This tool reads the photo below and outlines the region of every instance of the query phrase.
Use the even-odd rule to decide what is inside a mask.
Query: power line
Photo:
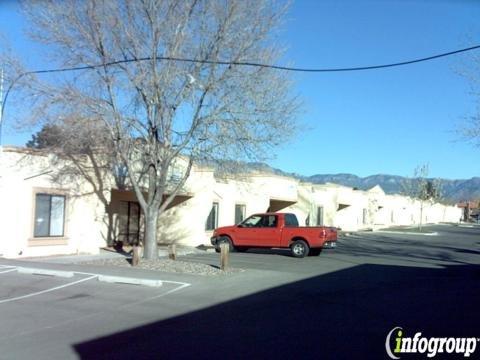
[[[154,58],[150,57],[126,59],[109,62],[103,64],[91,65],[76,67],[44,70],[30,71],[26,72],[25,75],[32,74],[36,74],[60,72],[86,70],[127,63],[155,60],[194,63],[211,64],[231,66],[239,66],[260,67],[293,72],[335,72],[358,71],[379,69],[393,67],[408,65],[432,60],[474,50],[479,49],[480,45],[476,45],[471,47],[465,48],[421,58],[393,63],[367,66],[361,66],[341,68],[311,68],[291,67],[251,62],[242,62],[185,58],[159,56]]]
[[[242,66],[268,68],[277,70],[295,72],[323,73],[330,72],[346,72],[371,70],[395,67],[409,65],[417,63],[429,61],[462,53],[479,49],[480,45],[477,45],[469,47],[416,59],[392,63],[367,66],[360,66],[340,68],[311,68],[291,67],[251,62],[237,62],[216,60],[170,57],[158,56],[160,57],[151,57],[137,58],[118,60],[100,64],[65,68],[29,71],[19,74],[9,85],[6,91],[3,101],[3,106],[0,112],[0,118],[1,120],[4,110],[6,101],[12,87],[23,77],[27,75],[53,73],[87,70],[93,70],[99,68],[135,62],[152,61],[150,60],[169,61],[208,64],[230,66]],[[0,130],[2,124],[0,119]]]

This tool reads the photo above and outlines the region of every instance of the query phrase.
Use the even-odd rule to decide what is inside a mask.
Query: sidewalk
[[[32,261],[44,263],[63,264],[74,264],[82,262],[87,262],[99,260],[104,260],[122,258],[131,258],[131,252],[118,252],[112,249],[101,248],[99,254],[89,255],[91,254],[67,255],[57,255],[42,257],[22,258],[16,259],[19,260]],[[202,254],[206,252],[193,247],[181,246],[177,246],[176,250],[177,256],[182,256],[194,253],[198,253]],[[163,245],[159,247],[159,258],[168,257],[168,247]]]
[[[460,223],[455,226],[461,227],[468,228],[480,228],[480,223]]]
[[[0,267],[10,267],[28,271],[32,270],[39,271],[40,274],[56,276],[65,276],[66,273],[72,273],[83,275],[97,275],[103,277],[113,278],[118,282],[138,285],[147,282],[163,281],[186,282],[198,281],[211,276],[204,276],[183,272],[177,272],[161,271],[154,269],[127,266],[109,265],[109,262],[115,263],[123,259],[126,261],[131,258],[131,254],[126,252],[122,254],[113,250],[107,249],[101,249],[99,254],[93,255],[68,255],[41,257],[10,259],[0,257]],[[177,256],[181,256],[193,253],[207,253],[204,251],[189,247],[177,247]],[[159,257],[163,260],[172,262],[172,260],[168,260],[168,250],[166,246],[162,246],[159,250]]]
[[[411,235],[428,236],[434,236],[438,235],[438,232],[425,230],[424,228],[429,226],[427,225],[421,230],[423,231],[420,231],[418,226],[410,226],[392,227],[380,229],[373,231],[376,233],[380,233],[401,234]]]
[[[123,283],[129,283],[137,285],[139,281],[156,281],[161,280],[165,281],[184,282],[192,283],[214,278],[216,277],[209,277],[183,273],[173,273],[154,270],[143,269],[135,267],[112,266],[85,264],[75,264],[73,260],[68,263],[38,261],[35,259],[8,259],[0,258],[0,267],[24,268],[29,269],[35,269],[47,271],[57,272],[61,273],[70,272],[81,275],[94,275],[111,277],[115,277]]]

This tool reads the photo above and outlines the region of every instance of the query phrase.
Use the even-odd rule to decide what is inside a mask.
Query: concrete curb
[[[47,269],[36,268],[18,267],[17,270],[18,273],[27,274],[44,275],[62,277],[66,278],[70,278],[74,276],[74,272],[70,271],[53,270]]]
[[[54,256],[42,257],[20,258],[19,260],[32,261],[44,263],[56,264],[60,264],[64,265],[69,264],[74,264],[80,262],[86,262],[94,260],[103,259],[125,258],[129,256],[122,254],[106,252],[97,254],[67,255]]]
[[[135,278],[116,276],[98,275],[98,281],[110,283],[116,283],[136,285],[142,285],[152,287],[159,287],[163,285],[163,284],[162,280],[153,280],[147,279]]]
[[[153,287],[159,287],[163,285],[163,280],[128,277],[120,276],[104,275],[98,274],[97,279],[102,282],[110,283],[114,283],[135,285],[139,285]],[[67,278],[71,278],[75,276],[75,274],[95,275],[97,274],[72,271],[68,271],[49,269],[38,268],[22,267],[17,267],[9,270],[15,270],[19,273],[33,275],[43,275],[60,277]]]
[[[385,231],[379,230],[374,232],[375,233],[379,233],[398,234],[407,235],[424,236],[437,236],[438,234],[438,232],[426,233],[413,232],[399,231]]]

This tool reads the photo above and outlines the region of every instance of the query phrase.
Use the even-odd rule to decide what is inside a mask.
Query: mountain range
[[[362,190],[366,190],[378,185],[388,194],[403,194],[406,184],[412,184],[419,180],[401,176],[381,174],[364,177],[360,177],[355,175],[346,173],[334,174],[318,174],[310,176],[305,176],[293,173],[288,173],[265,164],[261,163],[250,164],[253,169],[271,172],[276,174],[294,177],[300,180],[316,184],[333,183],[356,188]],[[435,180],[439,185],[442,200],[449,203],[455,203],[467,200],[480,200],[480,177],[474,177],[470,179],[451,180],[449,179],[428,179]]]
[[[366,190],[376,185],[380,185],[386,194],[398,194],[402,193],[406,183],[416,182],[419,180],[400,176],[379,174],[366,177],[360,177],[350,174],[318,174],[312,176],[302,178],[306,181],[318,184],[329,182],[357,188],[362,190]],[[454,203],[466,200],[480,200],[480,177],[475,177],[470,179],[453,180],[447,179],[428,179],[437,181],[440,188],[441,198],[447,202]]]

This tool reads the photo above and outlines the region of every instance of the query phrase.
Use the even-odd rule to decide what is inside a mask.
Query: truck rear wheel
[[[309,252],[309,247],[307,243],[305,241],[301,240],[297,240],[292,243],[290,247],[291,249],[292,256],[299,258],[302,258],[306,256]]]

